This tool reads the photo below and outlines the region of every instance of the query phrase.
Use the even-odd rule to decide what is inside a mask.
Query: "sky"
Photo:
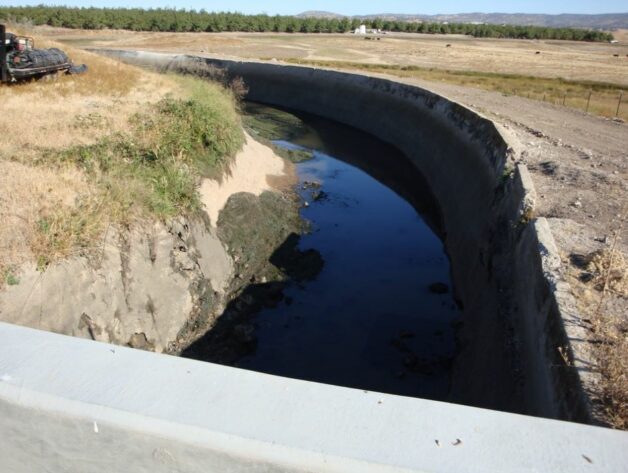
[[[177,0],[59,0],[50,1],[40,0],[33,1],[1,0],[0,4],[7,4],[12,6],[45,4],[54,5],[113,7],[133,7],[146,8],[171,7],[212,11],[236,11],[244,13],[296,14],[309,10],[328,11],[348,15],[384,13],[431,14],[445,13],[493,12],[508,13],[544,13],[548,14],[571,13],[616,13],[628,11],[628,0],[622,0],[452,0],[426,1],[394,0],[371,1],[359,0],[321,0],[317,1],[299,0]]]

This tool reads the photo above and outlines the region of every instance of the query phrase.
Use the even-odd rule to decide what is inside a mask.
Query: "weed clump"
[[[605,248],[594,252],[588,256],[588,262],[587,267],[588,273],[592,275],[592,279],[597,290],[601,291],[608,290],[612,291],[623,297],[628,297],[628,264],[624,256],[620,250]]]
[[[50,151],[39,161],[58,165],[78,167],[84,173],[92,191],[78,199],[75,206],[50,209],[36,223],[33,252],[41,270],[56,259],[90,249],[107,224],[128,224],[137,219],[165,219],[180,215],[191,215],[200,210],[201,206],[198,190],[199,179],[206,177],[220,178],[244,143],[244,138],[233,95],[218,85],[187,77],[173,78],[181,83],[184,97],[167,96],[131,118],[128,132],[111,134],[94,144],[77,146],[61,151]]]

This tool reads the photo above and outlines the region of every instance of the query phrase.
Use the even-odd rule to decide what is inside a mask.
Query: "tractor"
[[[47,75],[63,72],[70,74],[84,73],[87,69],[86,65],[75,66],[65,53],[58,48],[44,49],[35,49],[33,38],[21,36],[6,32],[5,26],[0,24],[0,82],[5,83],[17,82],[29,79],[38,79]]]

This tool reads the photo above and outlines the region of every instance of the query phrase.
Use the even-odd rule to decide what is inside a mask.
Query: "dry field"
[[[25,261],[33,260],[48,242],[42,240],[41,226],[54,215],[76,213],[79,203],[91,202],[96,192],[83,173],[73,166],[48,166],[45,161],[46,152],[76,145],[94,143],[105,135],[126,130],[130,118],[148,104],[154,103],[170,92],[176,95],[178,86],[169,78],[149,73],[82,51],[36,37],[37,47],[62,47],[76,63],[88,63],[89,74],[77,76],[58,75],[41,81],[9,86],[0,85],[0,134],[3,138],[0,150],[0,254],[0,285],[17,281],[11,271]],[[64,251],[71,251],[72,240],[63,246]],[[83,235],[90,233],[90,228],[81,228]],[[9,30],[22,33],[18,27]],[[98,222],[92,222],[94,228],[99,227]]]
[[[617,44],[551,41],[479,39],[456,35],[393,34],[382,36],[381,41],[366,41],[363,37],[348,35],[225,33],[156,33],[117,31],[87,31],[46,28],[39,30],[43,34],[49,34],[61,41],[84,47],[113,47],[195,53],[237,57],[342,61],[371,64],[399,65],[452,70],[524,75],[615,83],[628,86],[628,44]]]
[[[104,47],[179,52],[228,58],[274,59],[300,64],[387,73],[392,75],[461,85],[499,92],[589,111],[594,114],[628,120],[628,43],[612,44],[549,40],[545,41],[529,40],[479,39],[458,35],[390,34],[381,36],[380,40],[367,40],[363,37],[351,35],[240,33],[162,33],[115,31],[84,31],[41,27],[40,32],[54,37],[68,44],[83,47]],[[619,98],[623,92],[623,105],[618,108]],[[619,32],[618,36],[623,38],[624,32]]]
[[[624,43],[628,42],[628,30],[626,29],[623,29],[615,31],[612,33],[619,42]]]

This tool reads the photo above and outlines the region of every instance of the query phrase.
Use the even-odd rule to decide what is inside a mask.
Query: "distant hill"
[[[444,14],[435,15],[380,13],[382,14],[356,15],[350,18],[360,18],[367,19],[380,18],[388,20],[403,21],[446,22],[455,23],[476,23],[522,25],[528,25],[548,27],[567,27],[601,29],[607,30],[622,29],[628,29],[628,13],[600,14],[595,15],[577,14],[564,14],[554,15],[517,13],[513,14],[503,13],[478,13]],[[332,12],[316,11],[308,11],[296,16],[302,17],[331,18],[343,18],[344,16]]]
[[[322,11],[307,11],[300,14],[296,15],[297,17],[302,18],[315,18],[336,19],[341,19],[346,16],[330,12]]]

